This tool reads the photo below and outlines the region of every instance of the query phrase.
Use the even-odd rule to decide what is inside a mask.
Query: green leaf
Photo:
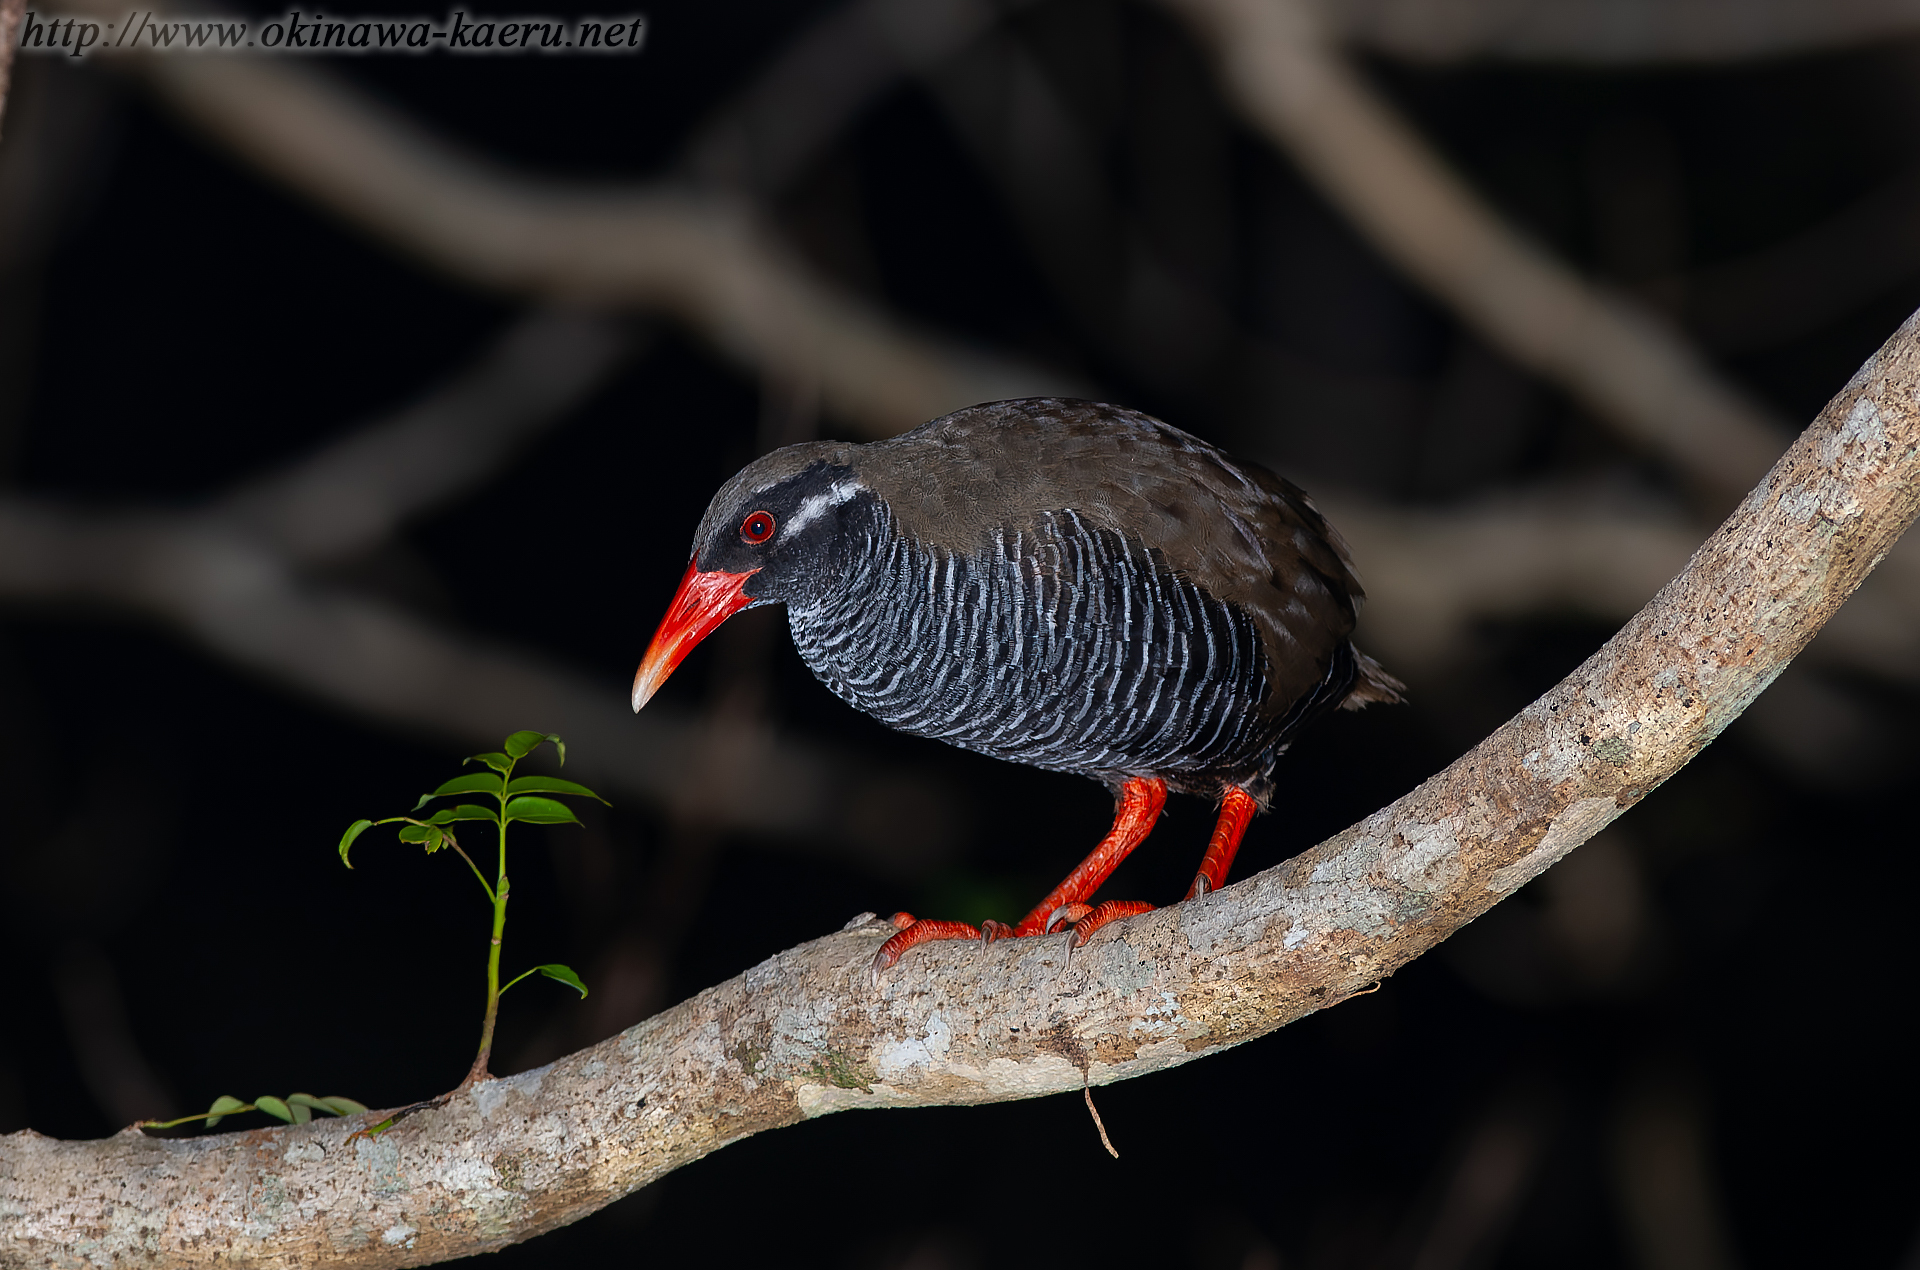
[[[259,1110],[289,1123],[295,1122],[295,1113],[283,1100],[272,1096],[261,1096],[255,1100],[255,1108]]]
[[[577,990],[583,999],[588,993],[588,989],[573,970],[564,964],[554,963],[535,967],[544,976],[562,983]]]
[[[409,824],[398,831],[398,838],[404,842],[421,844],[429,855],[445,846],[446,835],[440,828],[432,824]]]
[[[480,806],[469,804],[460,804],[453,808],[442,809],[428,818],[428,823],[438,825],[461,821],[496,821],[498,812]]]
[[[505,773],[510,770],[514,760],[501,753],[494,752],[471,756],[463,761],[467,763],[480,762],[500,773]]]
[[[340,1096],[317,1097],[304,1093],[293,1093],[286,1101],[294,1110],[297,1119],[303,1110],[310,1114],[315,1111],[337,1116],[358,1114],[369,1110],[366,1106],[356,1100]],[[298,1120],[304,1124],[304,1119]]]
[[[582,785],[556,778],[534,775],[515,778],[507,786],[508,795],[538,792],[590,797],[610,806],[604,798]]]
[[[557,735],[522,729],[506,739],[504,746],[507,753],[516,759],[523,758],[545,742],[553,742],[560,752],[562,765],[564,761],[564,746]]]
[[[417,811],[428,802],[438,797],[467,793],[485,793],[497,795],[501,789],[499,776],[482,773],[472,773],[449,780],[430,793],[422,795],[413,810]]]
[[[232,1096],[223,1095],[216,1098],[210,1108],[206,1123],[209,1128],[217,1125],[226,1115],[235,1114],[253,1109],[251,1106]]]
[[[348,856],[350,848],[356,839],[367,829],[372,826],[371,820],[361,819],[353,822],[340,840],[338,851],[343,864],[348,868],[352,868]]]
[[[312,1118],[312,1109],[305,1105],[294,1103],[290,1100],[289,1110],[293,1117],[293,1122],[297,1124],[304,1124],[310,1122]]]
[[[541,824],[580,823],[573,811],[565,805],[551,799],[531,796],[520,796],[507,803],[506,816],[509,822],[518,821]]]

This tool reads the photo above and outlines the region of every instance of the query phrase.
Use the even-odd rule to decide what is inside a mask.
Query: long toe
[[[963,921],[913,920],[884,943],[876,954],[872,963],[871,978],[877,984],[880,973],[895,964],[906,951],[923,943],[941,940],[980,940],[982,935],[979,929]],[[900,917],[911,917],[907,914],[897,914],[895,921],[896,926]]]
[[[1071,925],[1075,933],[1074,947],[1084,946],[1095,932],[1107,924],[1154,910],[1156,906],[1142,901],[1107,901],[1093,908]]]

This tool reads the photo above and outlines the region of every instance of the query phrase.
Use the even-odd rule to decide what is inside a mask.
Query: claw
[[[1083,903],[1068,903],[1055,908],[1048,916],[1044,929],[1046,933],[1053,933],[1058,930],[1071,927],[1093,911],[1093,907]]]
[[[980,934],[982,944],[991,944],[997,940],[1014,937],[1016,933],[1014,926],[991,919],[986,919],[981,923]]]

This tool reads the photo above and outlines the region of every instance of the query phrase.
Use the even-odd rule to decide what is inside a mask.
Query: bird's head
[[[764,456],[732,478],[714,497],[697,531],[690,564],[637,672],[632,697],[634,711],[640,710],[694,647],[738,611],[767,604],[810,599],[821,587],[830,585],[849,537],[847,517],[872,508],[873,498],[852,470],[846,445],[819,443],[789,447]]]

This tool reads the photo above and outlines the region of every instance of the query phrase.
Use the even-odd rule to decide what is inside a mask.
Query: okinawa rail
[[[1113,828],[1078,868],[1016,924],[921,920],[902,912],[873,964],[876,975],[912,947],[931,940],[996,938],[1072,930],[1077,944],[1108,923],[1152,909],[1140,901],[1088,902],[1110,873],[1149,834],[1170,790],[1218,800],[1219,819],[1187,898],[1221,888],[1251,817],[1269,802],[1276,762],[1302,728],[1330,710],[1398,700],[1403,686],[1350,642],[1360,588],[1343,541],[1297,486],[1156,419],[1126,408],[1043,397],[972,406],[876,444],[817,442],[784,447],[750,464],[718,490],[697,530],[691,562],[635,677],[632,702],[639,711],[695,645],[739,610],[783,602],[800,657],[836,696],[894,728],[995,757],[1099,780],[1116,794]]]

